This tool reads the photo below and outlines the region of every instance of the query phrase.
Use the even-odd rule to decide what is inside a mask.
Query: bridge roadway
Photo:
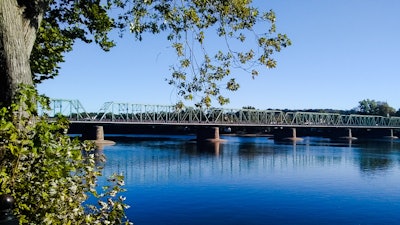
[[[167,126],[224,127],[263,127],[286,128],[343,128],[350,129],[354,128],[371,129],[389,129],[393,135],[393,129],[400,129],[400,117],[388,117],[369,115],[352,114],[347,115],[336,113],[327,113],[296,111],[265,110],[245,109],[234,109],[214,108],[202,109],[190,107],[179,109],[174,106],[152,105],[108,102],[104,103],[98,112],[94,113],[90,113],[86,112],[82,104],[77,100],[69,100],[53,99],[51,102],[51,111],[41,111],[52,117],[57,114],[62,114],[68,117],[72,124],[103,125],[151,125],[156,126],[160,125]]]

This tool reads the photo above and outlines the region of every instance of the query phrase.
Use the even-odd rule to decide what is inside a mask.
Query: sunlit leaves
[[[75,1],[61,0],[60,1],[50,0],[47,6],[44,7],[44,11],[43,20],[38,30],[35,45],[32,51],[31,60],[32,75],[35,83],[39,83],[46,79],[54,78],[59,73],[59,63],[64,62],[64,58],[63,54],[72,50],[72,46],[77,38],[87,43],[94,42],[98,44],[102,49],[107,51],[116,44],[108,37],[110,31],[119,25],[112,19],[107,10],[112,5],[123,7],[125,3],[119,0],[107,1],[107,4],[100,4],[100,1],[84,0]]]
[[[58,74],[59,68],[59,63],[64,61],[63,53],[73,50],[72,49],[73,40],[69,38],[62,34],[61,30],[54,27],[47,21],[43,21],[42,25],[39,29],[36,40],[36,44],[33,49],[31,57],[34,60],[31,60],[31,68],[35,75],[33,78],[35,83],[39,83],[43,80],[47,79],[52,78]]]
[[[185,68],[190,66],[190,60],[188,59],[182,59],[181,61],[181,65],[184,69]]]
[[[180,43],[176,42],[178,43],[173,43],[172,46],[175,50],[177,55],[179,56],[177,57],[181,57],[184,56],[184,48],[182,43]]]
[[[187,100],[193,99],[197,96],[201,97],[198,105],[210,106],[213,98],[217,99],[219,104],[229,103],[228,99],[221,96],[222,83],[226,82],[226,90],[236,91],[240,87],[229,78],[232,74],[232,66],[243,69],[253,77],[258,75],[259,71],[255,69],[247,69],[257,65],[263,65],[267,68],[276,68],[276,61],[272,58],[273,52],[279,52],[282,48],[290,45],[290,40],[284,35],[276,34],[276,19],[274,11],[261,12],[256,8],[252,7],[251,1],[243,0],[226,1],[222,0],[210,1],[203,0],[183,1],[152,1],[142,5],[140,0],[133,0],[132,19],[134,26],[130,26],[132,31],[140,41],[144,32],[156,33],[163,31],[167,32],[167,38],[176,52],[179,64],[171,67],[172,77],[167,81],[178,89],[177,93]],[[206,45],[219,36],[226,44],[219,49],[208,49]],[[259,23],[269,26],[257,34],[253,28]],[[246,44],[237,49],[233,49],[235,40]],[[249,40],[248,35],[254,35],[257,41],[252,44]],[[214,34],[210,30],[217,30]]]
[[[239,89],[240,85],[237,83],[235,79],[231,79],[227,82],[227,86],[226,88],[231,91],[235,91]]]
[[[36,98],[42,105],[48,103],[48,99],[38,95],[36,90],[32,87],[23,87],[10,107],[6,108],[0,108],[0,194],[11,194],[16,200],[14,214],[18,217],[20,224],[122,224],[124,217],[124,210],[127,206],[120,194],[123,190],[123,176],[117,174],[111,178],[110,186],[101,193],[97,193],[96,188],[97,177],[101,175],[101,169],[95,164],[104,160],[103,156],[95,155],[93,142],[81,142],[76,139],[71,139],[65,132],[69,124],[68,120],[62,116],[58,116],[55,121],[49,123],[49,119],[45,117],[38,117],[36,101],[31,101]],[[106,198],[107,204],[103,206],[85,206],[84,202],[88,199],[89,193],[100,198],[99,202]],[[26,116],[19,117],[20,104],[29,105],[26,109]]]
[[[241,52],[237,53],[238,59],[239,59],[240,63],[244,64],[249,61],[253,59],[254,55],[254,54],[253,50],[249,50],[251,51],[245,53]]]
[[[204,38],[205,38],[204,33],[205,32],[201,31],[197,34],[196,40],[197,38],[197,41],[201,44],[203,44]]]
[[[276,21],[276,17],[275,13],[271,10],[267,12],[265,12],[263,13],[262,18],[262,19],[267,20],[271,22],[273,25]]]
[[[257,66],[262,65],[266,68],[276,68],[276,63],[273,54],[292,44],[287,36],[276,32],[276,17],[273,11],[263,12],[254,7],[251,0],[217,0],[213,1],[205,0],[108,0],[104,1],[82,0],[77,1],[61,0],[53,0],[46,10],[36,49],[32,58],[32,64],[34,69],[36,82],[53,77],[58,73],[58,63],[63,62],[63,52],[70,51],[75,38],[88,43],[94,41],[105,50],[109,50],[115,43],[107,37],[112,29],[116,28],[123,32],[128,28],[138,41],[143,39],[145,33],[158,34],[165,31],[166,36],[177,56],[176,64],[171,65],[171,76],[167,81],[177,89],[177,93],[185,99],[198,101],[199,105],[209,106],[215,98],[220,105],[230,102],[222,96],[221,89],[225,87],[229,90],[237,90],[238,86],[232,86],[230,82],[232,78],[239,76],[242,72],[232,72],[234,68],[241,69],[253,77],[257,76],[262,68]],[[217,43],[223,43],[217,49],[209,48]]]

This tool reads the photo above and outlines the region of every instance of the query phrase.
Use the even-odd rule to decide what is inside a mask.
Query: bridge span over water
[[[317,112],[295,111],[267,110],[244,109],[208,108],[204,109],[191,107],[178,108],[174,106],[107,102],[103,104],[97,112],[87,112],[82,104],[77,100],[52,99],[49,111],[42,111],[43,115],[45,113],[51,118],[57,114],[61,114],[69,118],[72,124],[111,125],[141,125],[164,126],[185,126],[208,127],[268,127],[277,129],[292,128],[291,135],[296,136],[295,128],[343,128],[349,130],[349,136],[351,139],[351,129],[380,129],[390,130],[390,135],[393,136],[393,129],[400,129],[400,117],[387,117],[370,115],[350,114],[328,113]]]

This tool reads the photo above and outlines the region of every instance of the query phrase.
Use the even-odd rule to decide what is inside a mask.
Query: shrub
[[[98,176],[101,176],[101,168],[95,163],[95,146],[92,142],[86,141],[82,142],[77,139],[70,138],[67,134],[69,123],[65,117],[58,116],[56,121],[50,122],[46,116],[38,116],[37,103],[48,108],[48,98],[39,95],[33,87],[22,87],[11,106],[0,108],[0,194],[10,194],[15,198],[16,204],[13,212],[22,224],[130,224],[125,215],[125,210],[128,206],[124,203],[124,199],[121,195],[123,183],[123,175],[113,175],[110,179],[111,185],[103,188],[102,193],[98,193],[96,184]],[[89,205],[87,201],[90,195],[97,199],[98,205]]]

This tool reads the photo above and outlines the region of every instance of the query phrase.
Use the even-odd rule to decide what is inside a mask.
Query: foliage
[[[270,69],[276,67],[276,62],[272,55],[291,44],[287,36],[276,32],[275,15],[273,11],[263,12],[252,6],[252,0],[217,0],[213,1],[201,0],[109,0],[105,1],[95,0],[80,0],[76,1],[64,0],[47,0],[48,4],[43,8],[44,16],[32,54],[31,63],[34,81],[39,82],[45,79],[52,78],[58,74],[59,63],[64,61],[63,53],[71,50],[76,38],[88,43],[94,41],[105,50],[109,50],[115,43],[109,39],[109,33],[114,29],[119,29],[121,36],[125,30],[129,29],[139,41],[143,39],[145,33],[158,34],[165,31],[167,39],[177,54],[177,65],[171,65],[171,77],[167,79],[168,83],[176,87],[180,96],[185,100],[198,100],[198,106],[205,106],[210,107],[213,99],[217,100],[221,105],[228,103],[229,99],[222,95],[221,89],[232,91],[238,90],[240,86],[236,81],[236,76],[231,68],[241,68],[250,73],[253,78],[259,74],[258,64]],[[226,44],[219,49],[213,49],[209,51],[208,43],[215,42],[217,39]],[[255,30],[256,26],[262,31],[257,33]],[[181,101],[178,105],[183,106]]]
[[[359,102],[359,106],[358,107],[360,112],[367,115],[374,115],[387,116],[391,116],[395,114],[396,112],[397,111],[393,108],[389,106],[387,102],[378,101],[367,99],[366,99]]]
[[[219,83],[225,80],[225,89],[235,91],[240,87],[232,74],[231,67],[252,68],[249,72],[255,77],[259,72],[252,66],[260,64],[268,68],[276,67],[276,61],[271,57],[274,52],[278,52],[284,47],[291,45],[289,40],[285,35],[276,34],[275,15],[272,11],[262,13],[258,9],[251,6],[251,1],[236,0],[232,1],[219,0],[215,1],[198,0],[192,1],[144,1],[134,0],[133,13],[131,19],[130,29],[140,41],[144,32],[158,33],[162,31],[168,31],[167,39],[172,42],[172,46],[176,51],[179,63],[171,67],[172,77],[167,81],[179,89],[178,94],[187,100],[192,100],[198,92],[201,96],[200,105],[211,106],[211,98],[216,98],[221,105],[228,103],[229,99],[222,96]],[[211,36],[211,42],[215,42],[218,37],[226,41],[226,50],[221,49],[210,53],[206,50],[206,36]],[[241,46],[253,46],[246,41],[249,34],[254,34],[258,49],[233,49],[235,41]],[[270,23],[270,27],[266,29],[259,35],[253,29],[256,24],[261,21]],[[218,32],[213,36],[205,31],[209,29],[214,29]],[[196,45],[202,54],[195,54]]]
[[[71,51],[75,40],[78,39],[87,43],[96,42],[102,49],[107,51],[116,44],[108,38],[108,34],[115,26],[113,19],[109,17],[105,8],[98,0],[81,0],[77,1],[63,0],[46,0],[43,4],[30,7],[42,7],[43,15],[43,19],[37,33],[36,41],[31,56],[31,66],[33,79],[37,84],[46,79],[54,78],[59,73],[59,63],[64,61],[63,53]]]
[[[37,107],[31,99],[37,99],[43,107],[48,105],[48,99],[38,95],[33,87],[25,87],[20,91],[12,106],[0,108],[0,194],[11,194],[16,200],[16,206],[14,212],[19,219],[21,224],[121,224],[124,217],[124,209],[127,207],[119,193],[123,191],[123,176],[115,175],[111,178],[112,184],[104,189],[104,193],[96,193],[96,178],[101,175],[101,169],[95,165],[95,155],[93,142],[80,142],[75,139],[71,139],[66,133],[68,122],[65,118],[59,116],[56,122],[49,123],[47,118],[37,116]],[[91,194],[98,199],[99,206],[86,205],[86,201]],[[21,114],[20,109],[21,105],[25,105],[25,111]]]

